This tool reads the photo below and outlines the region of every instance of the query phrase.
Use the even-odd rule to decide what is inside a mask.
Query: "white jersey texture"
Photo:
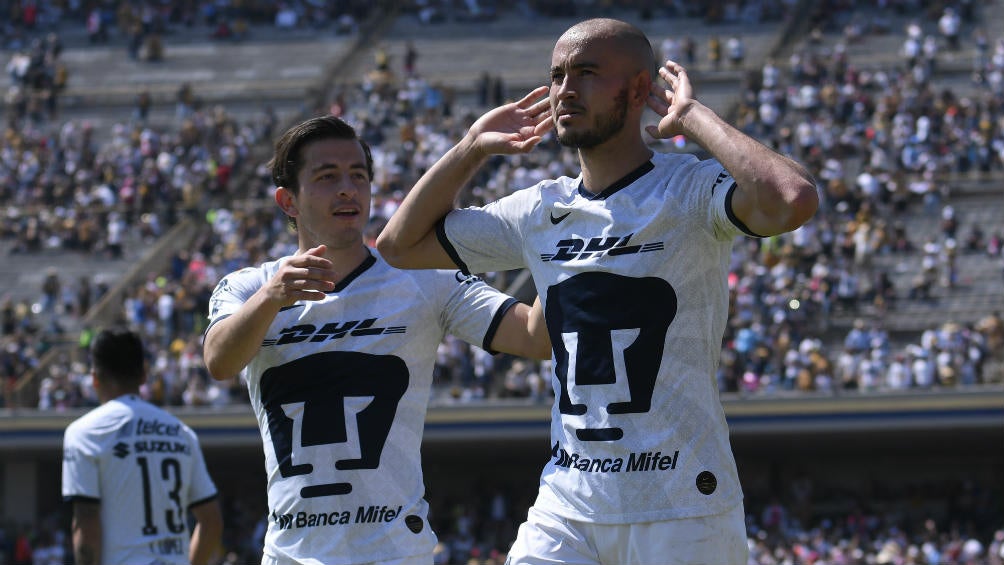
[[[372,255],[321,301],[302,301],[281,310],[270,327],[259,352],[244,370],[251,402],[262,436],[266,463],[269,521],[263,554],[282,563],[292,562],[330,565],[382,561],[432,552],[437,540],[428,523],[419,447],[431,388],[437,346],[447,332],[474,344],[489,344],[504,313],[516,301],[476,278],[453,271],[403,271],[390,267],[372,250]],[[210,303],[210,325],[233,313],[276,273],[283,259],[226,275],[214,290]]]
[[[541,476],[537,506],[569,519],[608,524],[675,519],[724,513],[741,502],[742,494],[715,379],[728,310],[727,266],[733,239],[746,230],[731,214],[730,201],[735,182],[719,163],[686,155],[656,153],[650,161],[596,196],[581,188],[581,177],[547,180],[481,207],[453,210],[438,227],[439,239],[463,271],[478,273],[529,267],[542,301],[554,351],[554,401],[551,429],[552,455]]]
[[[101,503],[102,545],[102,564],[188,564],[189,534],[185,515],[189,508],[216,498],[217,490],[206,468],[196,434],[175,416],[133,395],[125,395],[101,405],[70,424],[64,434],[62,473],[62,493],[65,500],[89,500]]]

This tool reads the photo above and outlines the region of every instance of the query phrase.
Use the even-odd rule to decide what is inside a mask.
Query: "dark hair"
[[[90,348],[92,366],[95,373],[99,378],[109,379],[119,383],[127,385],[141,383],[145,377],[145,353],[143,344],[139,335],[128,328],[120,327],[101,329],[92,340]]]
[[[330,115],[312,118],[291,127],[276,141],[274,154],[269,164],[273,182],[278,187],[284,187],[295,192],[299,190],[298,175],[303,165],[302,150],[307,144],[324,139],[341,139],[358,141],[365,155],[367,172],[371,181],[374,177],[372,153],[367,143],[359,137],[355,129],[340,118]]]

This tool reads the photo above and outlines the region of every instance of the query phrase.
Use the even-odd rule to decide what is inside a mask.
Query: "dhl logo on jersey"
[[[543,253],[539,256],[543,262],[563,262],[608,256],[611,257],[663,250],[664,242],[654,242],[642,244],[628,245],[634,234],[629,234],[625,236],[616,236],[594,237],[587,240],[582,238],[573,238],[563,239],[557,242],[556,246],[558,250],[554,253]]]
[[[327,323],[319,328],[311,324],[302,324],[280,330],[279,337],[263,340],[262,347],[308,342],[321,342],[329,340],[339,339],[349,336],[354,337],[393,334],[402,334],[406,332],[406,326],[373,327],[377,318],[369,318],[369,319]]]

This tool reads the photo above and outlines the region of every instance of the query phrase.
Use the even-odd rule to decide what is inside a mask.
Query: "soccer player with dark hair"
[[[94,385],[102,404],[67,426],[64,438],[62,495],[72,503],[72,542],[75,561],[78,565],[99,564],[149,563],[205,565],[219,549],[223,524],[215,486],[207,470],[196,434],[175,416],[141,399],[138,391],[145,378],[146,355],[140,336],[125,327],[100,330],[93,339],[90,350]],[[189,511],[197,522],[191,534],[188,528]]]
[[[350,125],[333,116],[321,116],[296,124],[278,139],[271,164],[276,203],[295,226],[299,245],[296,254],[227,274],[212,293],[204,351],[209,372],[219,380],[243,373],[262,437],[266,463],[269,520],[262,563],[431,565],[437,539],[428,522],[420,449],[438,345],[448,333],[489,350],[543,359],[549,357],[550,347],[539,303],[532,308],[494,289],[476,277],[453,271],[401,271],[391,267],[363,242],[369,218],[373,164],[369,148]]]

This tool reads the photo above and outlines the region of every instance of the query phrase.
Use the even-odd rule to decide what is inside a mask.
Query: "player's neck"
[[[132,395],[139,396],[139,389],[135,387],[106,386],[97,388],[98,399],[101,404],[111,401],[126,395]]]
[[[329,248],[324,256],[331,261],[337,274],[334,282],[337,284],[348,275],[353,272],[366,260],[371,256],[371,252],[361,241],[360,244],[344,248]]]
[[[584,187],[587,191],[598,194],[633,171],[652,158],[654,152],[642,143],[622,149],[611,148],[607,144],[589,149],[579,149],[579,155]]]

